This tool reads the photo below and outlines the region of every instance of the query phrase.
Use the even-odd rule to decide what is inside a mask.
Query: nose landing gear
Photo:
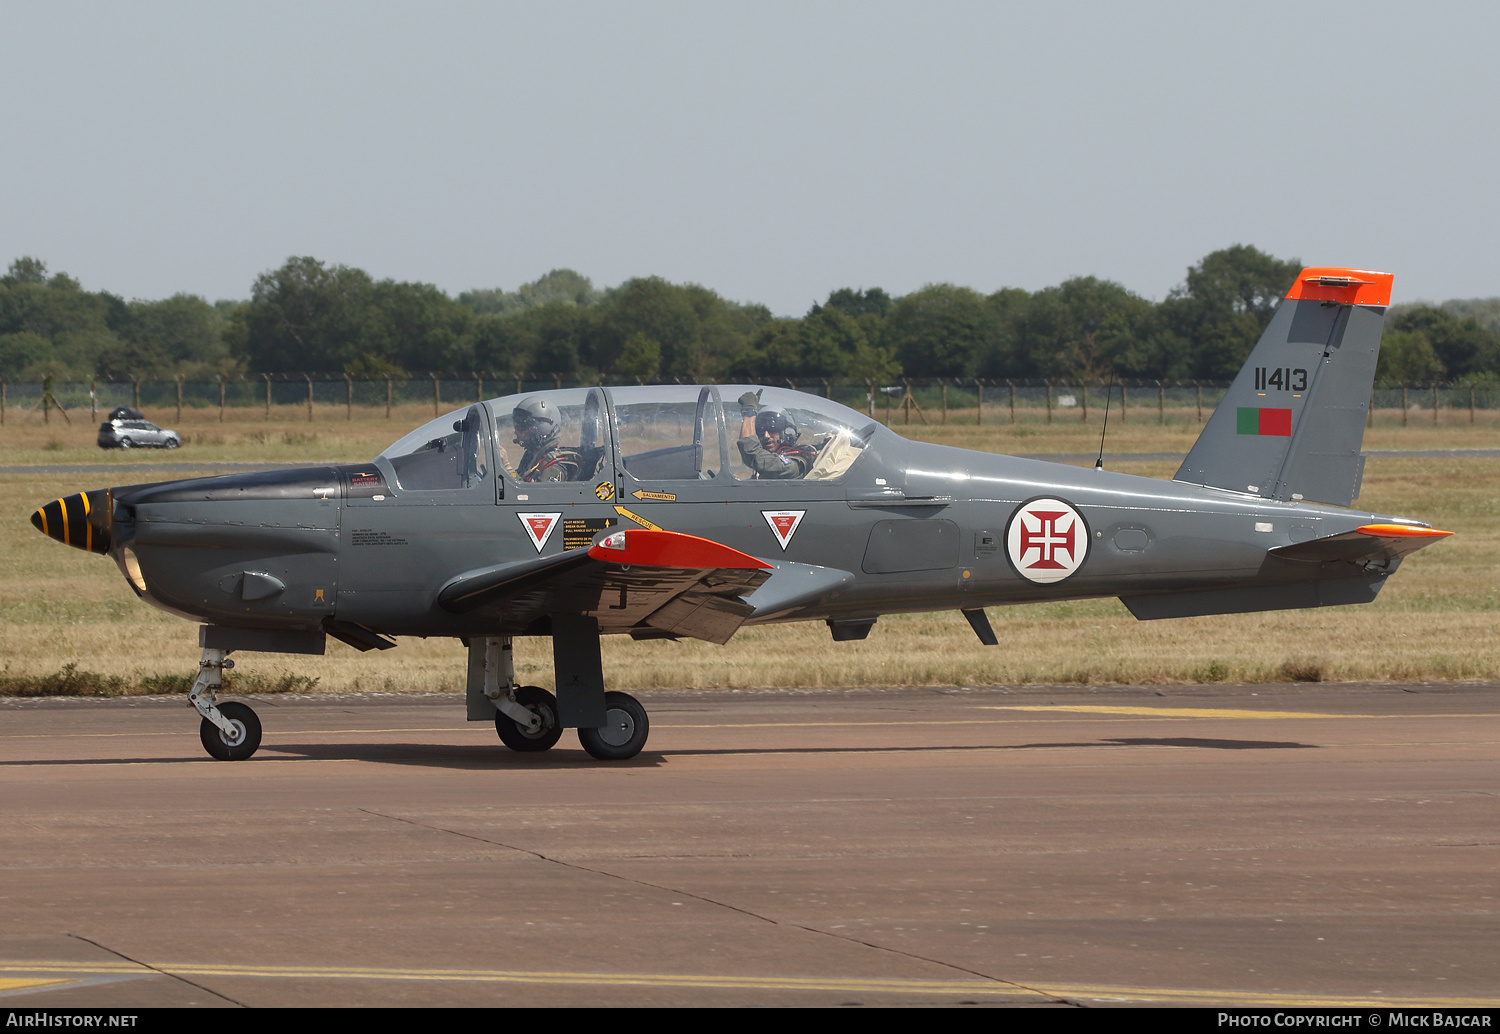
[[[216,694],[222,683],[222,670],[233,667],[234,662],[227,657],[228,650],[205,648],[200,663],[200,671],[189,694],[189,701],[202,717],[200,725],[200,739],[206,751],[217,760],[234,761],[248,759],[257,751],[261,741],[262,727],[257,715],[248,705],[236,702],[216,703]]]

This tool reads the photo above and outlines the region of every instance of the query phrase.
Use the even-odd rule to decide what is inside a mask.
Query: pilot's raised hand
[[[759,405],[761,391],[751,392],[746,391],[738,400],[741,410],[742,416],[752,418],[756,415]]]

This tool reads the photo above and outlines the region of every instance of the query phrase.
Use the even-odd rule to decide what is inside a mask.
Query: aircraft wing
[[[553,614],[571,614],[595,617],[602,633],[631,632],[639,637],[681,636],[724,644],[759,608],[745,600],[776,573],[797,584],[774,593],[778,614],[838,592],[853,578],[846,572],[817,575],[826,569],[795,565],[806,570],[782,572],[781,568],[716,542],[687,534],[661,530],[629,529],[614,532],[593,545],[542,558],[475,569],[453,578],[440,589],[436,602],[448,612],[492,616],[508,627],[525,627]]]

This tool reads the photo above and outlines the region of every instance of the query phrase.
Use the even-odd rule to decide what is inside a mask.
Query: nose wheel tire
[[[523,728],[507,715],[497,711],[495,718],[496,731],[503,743],[512,750],[520,752],[538,752],[548,750],[558,742],[562,732],[557,713],[556,700],[552,693],[538,687],[528,686],[518,688],[515,692],[516,701],[542,718],[542,726],[534,732]]]
[[[236,702],[229,702],[218,705],[219,713],[231,723],[237,735],[230,736],[207,718],[202,719],[200,726],[200,739],[206,751],[217,760],[232,761],[248,759],[257,751],[261,742],[262,728],[257,715],[249,706]]]
[[[606,721],[604,726],[596,729],[580,728],[578,733],[581,744],[588,753],[599,760],[626,760],[635,756],[644,748],[649,732],[649,722],[644,707],[630,695],[619,692],[606,692],[605,697]]]

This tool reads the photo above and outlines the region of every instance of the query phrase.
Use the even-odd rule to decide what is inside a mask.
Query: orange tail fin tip
[[[1394,274],[1340,267],[1310,267],[1301,271],[1287,295],[1288,299],[1322,300],[1340,303],[1384,307],[1389,306]]]

